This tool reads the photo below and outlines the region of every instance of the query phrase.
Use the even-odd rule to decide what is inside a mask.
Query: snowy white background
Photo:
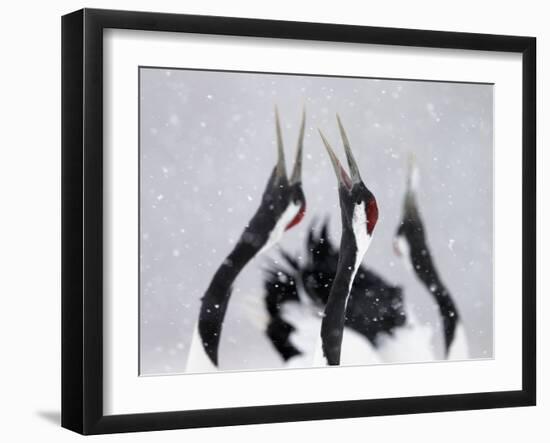
[[[439,356],[442,344],[436,304],[392,252],[391,241],[399,219],[404,189],[406,158],[411,150],[416,154],[421,174],[420,204],[435,262],[457,303],[466,326],[473,359],[491,357],[493,341],[492,258],[492,125],[493,87],[488,85],[215,72],[142,68],[140,99],[141,111],[141,374],[175,373],[184,371],[191,335],[198,316],[199,301],[214,272],[235,243],[255,209],[275,161],[273,104],[279,105],[289,171],[294,157],[301,107],[305,104],[307,112],[304,167],[304,186],[308,207],[306,219],[283,238],[283,248],[302,253],[307,230],[315,219],[330,215],[333,240],[339,240],[339,216],[335,178],[317,133],[319,126],[342,156],[334,113],[340,112],[366,183],[377,197],[381,215],[365,262],[389,281],[405,286],[405,302],[412,305],[420,322],[432,324],[436,332],[434,346]],[[264,336],[262,269],[271,258],[258,256],[238,278],[225,321],[219,356],[223,369],[272,368],[282,363]]]

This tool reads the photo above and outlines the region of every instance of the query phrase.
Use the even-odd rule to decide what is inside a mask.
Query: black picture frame
[[[536,38],[526,37],[433,31],[220,17],[83,9],[64,16],[62,20],[62,426],[83,434],[94,434],[293,421],[524,406],[535,405],[536,401],[536,76]],[[522,331],[522,389],[514,391],[477,393],[265,406],[121,415],[103,415],[103,297],[103,146],[103,31],[107,28],[308,40],[438,48],[447,48],[518,53],[522,55],[523,78],[522,117],[523,196]]]

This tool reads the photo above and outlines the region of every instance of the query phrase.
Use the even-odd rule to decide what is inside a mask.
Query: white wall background
[[[191,2],[128,0],[73,2],[58,0],[54,2],[10,2],[3,6],[0,44],[2,60],[0,72],[0,202],[3,210],[0,222],[0,307],[0,342],[2,357],[0,368],[0,435],[3,441],[71,441],[83,438],[59,427],[60,387],[60,15],[84,6],[93,7],[236,16],[474,32],[531,35],[538,37],[538,92],[539,152],[542,152],[544,124],[550,117],[543,109],[550,101],[549,93],[543,88],[542,78],[549,73],[550,36],[543,2],[526,0],[510,8],[497,1],[483,3],[469,0],[450,3],[435,1],[354,2],[349,0],[329,3],[282,0],[270,2],[207,0]],[[458,442],[469,440],[516,441],[531,438],[542,442],[550,433],[546,422],[550,409],[550,388],[544,376],[550,365],[545,345],[550,336],[550,327],[539,314],[539,407],[529,408],[343,420],[107,436],[95,440],[156,441],[253,441],[308,440],[331,441],[341,436],[372,441],[391,441],[410,440]],[[539,227],[550,221],[549,206],[542,207],[543,196],[548,194],[548,180],[542,179],[543,169],[550,170],[548,157],[539,155]],[[539,232],[539,275],[543,270],[550,250],[549,235]],[[544,312],[549,304],[540,295],[548,291],[550,279],[539,277],[539,313]]]

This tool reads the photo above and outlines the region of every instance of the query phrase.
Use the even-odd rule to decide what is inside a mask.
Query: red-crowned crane
[[[341,214],[342,233],[340,243],[340,250],[337,268],[325,309],[321,327],[321,333],[323,353],[329,365],[339,365],[344,327],[346,309],[351,289],[356,273],[370,244],[374,229],[378,219],[378,207],[375,197],[362,180],[346,134],[338,115],[337,120],[350,172],[349,176],[342,166],[324,135],[320,132],[322,140],[328,153],[338,181],[338,191]]]
[[[306,202],[302,187],[302,159],[305,122],[305,110],[303,111],[294,166],[291,177],[287,177],[283,142],[278,111],[275,107],[275,118],[277,154],[277,162],[271,174],[263,193],[259,207],[245,227],[243,233],[233,249],[218,268],[202,298],[198,323],[198,333],[200,340],[194,333],[187,365],[187,371],[210,369],[218,366],[218,351],[225,314],[231,295],[233,285],[237,277],[248,263],[257,255],[269,249],[279,241],[285,232],[299,223],[305,215]],[[203,357],[205,353],[209,360]]]

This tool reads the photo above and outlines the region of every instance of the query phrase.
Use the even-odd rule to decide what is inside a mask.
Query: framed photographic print
[[[62,426],[84,434],[92,434],[535,405],[536,390],[535,283],[536,235],[535,75],[536,45],[535,38],[216,17],[84,9],[62,17],[62,159],[63,163]]]

